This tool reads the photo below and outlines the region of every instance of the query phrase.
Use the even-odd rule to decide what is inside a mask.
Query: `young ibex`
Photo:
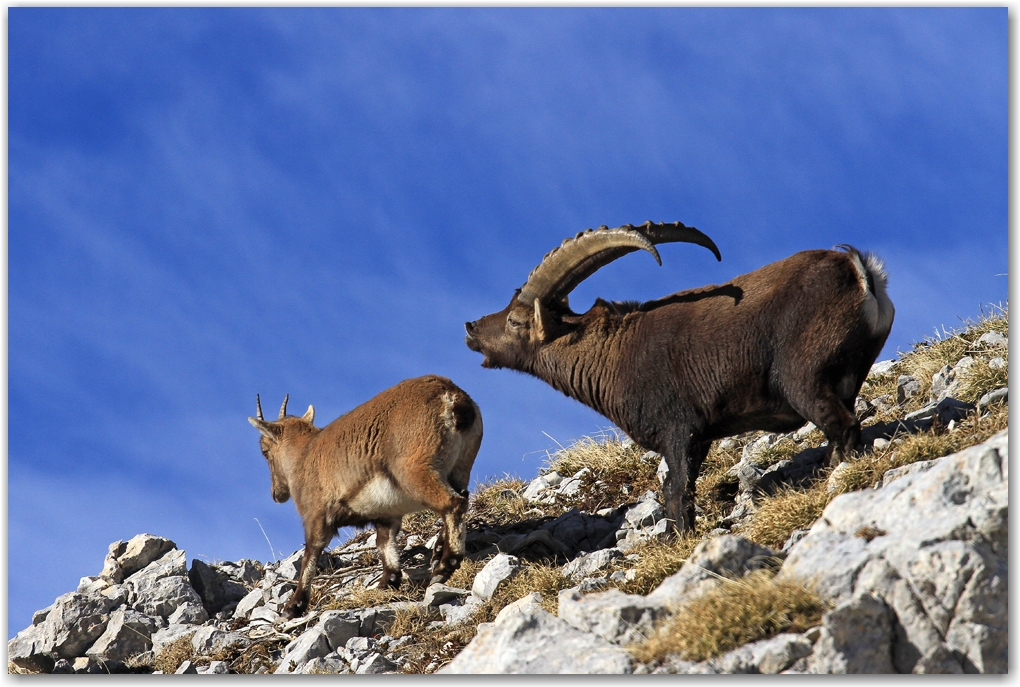
[[[811,420],[829,439],[829,464],[835,464],[860,441],[860,425],[853,412],[855,398],[890,331],[895,310],[886,293],[886,274],[879,258],[853,249],[804,251],[723,284],[685,291],[645,303],[612,303],[599,299],[584,315],[572,312],[567,294],[601,267],[634,250],[645,249],[661,263],[655,244],[680,241],[706,246],[721,260],[716,244],[702,232],[679,223],[587,229],[547,254],[504,310],[466,324],[468,348],[485,355],[483,367],[514,369],[531,374],[609,418],[639,444],[664,455],[669,471],[662,491],[668,514],[680,531],[694,528],[694,483],[712,440],[751,430],[789,432]]]
[[[257,418],[247,418],[261,433],[260,446],[270,468],[273,499],[281,504],[293,496],[305,530],[305,546],[298,585],[283,609],[285,618],[304,614],[318,557],[340,527],[375,525],[383,573],[378,587],[399,587],[402,575],[396,541],[404,515],[430,508],[442,517],[442,530],[432,559],[432,582],[444,582],[459,566],[465,554],[465,524],[463,519],[468,506],[467,481],[482,439],[482,420],[479,408],[468,395],[447,378],[431,375],[402,381],[320,429],[313,426],[314,410],[311,405],[302,418],[286,415],[287,397],[275,422],[265,421],[257,395]]]

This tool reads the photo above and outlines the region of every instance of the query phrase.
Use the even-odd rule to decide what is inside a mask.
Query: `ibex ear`
[[[542,305],[540,299],[536,298],[533,303],[534,307],[534,320],[531,329],[531,336],[532,340],[541,343],[547,342],[552,332],[552,316],[548,309]]]
[[[314,407],[311,405],[309,405],[308,409],[304,415],[302,416],[302,420],[306,421],[307,423],[312,424],[314,420]]]
[[[279,438],[279,434],[280,428],[271,423],[251,417],[247,419],[260,433],[268,439],[276,442]]]

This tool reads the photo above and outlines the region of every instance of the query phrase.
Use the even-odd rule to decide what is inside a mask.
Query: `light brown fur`
[[[299,584],[285,606],[284,615],[293,617],[304,613],[318,557],[340,527],[374,525],[383,572],[379,587],[400,586],[401,575],[395,541],[403,515],[430,508],[443,518],[443,527],[432,565],[433,582],[444,582],[458,567],[464,555],[465,533],[463,518],[468,505],[467,488],[471,469],[482,439],[481,411],[468,395],[448,379],[433,375],[402,381],[320,429],[313,427],[313,407],[301,418],[285,415],[286,400],[277,422],[248,418],[262,435],[260,444],[271,470],[273,499],[282,503],[292,496],[304,525],[306,542]]]

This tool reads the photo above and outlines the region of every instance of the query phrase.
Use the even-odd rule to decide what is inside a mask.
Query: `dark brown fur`
[[[888,322],[874,331],[863,304],[874,297],[874,274],[866,273],[872,292],[862,290],[860,273],[853,263],[862,256],[848,246],[847,251],[805,251],[736,278],[727,284],[690,290],[645,303],[610,303],[599,299],[587,313],[575,314],[562,302],[542,302],[537,310],[520,303],[515,295],[506,309],[466,324],[468,347],[485,355],[483,367],[509,368],[533,375],[611,419],[640,445],[662,453],[670,470],[663,490],[666,509],[681,531],[694,527],[694,482],[712,440],[751,430],[789,432],[811,419],[829,438],[830,461],[836,462],[859,441],[860,427],[852,411],[855,397],[888,336],[893,307],[888,302]],[[880,298],[885,298],[883,273]]]

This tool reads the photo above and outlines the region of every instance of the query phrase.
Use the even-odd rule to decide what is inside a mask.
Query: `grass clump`
[[[656,473],[661,458],[634,443],[622,441],[618,434],[604,431],[593,437],[583,437],[570,446],[562,449],[549,457],[549,468],[545,472],[554,471],[569,478],[586,467],[592,471],[580,495],[571,499],[571,505],[588,512],[594,512],[605,507],[613,507],[649,490],[658,490],[659,485]]]
[[[481,520],[493,526],[500,526],[518,522],[535,516],[535,505],[525,500],[521,495],[528,483],[516,478],[507,477],[503,479],[477,485],[472,496],[469,516],[470,520]],[[541,514],[545,510],[538,509]]]
[[[825,507],[836,494],[825,490],[825,480],[819,480],[805,489],[786,487],[778,490],[775,494],[761,499],[757,506],[750,523],[740,530],[740,535],[761,545],[776,549],[782,548],[794,530],[809,528],[820,516]]]
[[[614,569],[632,569],[636,572],[633,580],[612,584],[627,593],[645,595],[652,591],[666,578],[678,571],[702,539],[702,534],[687,533],[664,541],[648,541],[635,548],[632,553],[640,556],[635,563],[622,558],[615,562]]]
[[[158,652],[153,661],[153,668],[161,671],[165,674],[173,674],[184,661],[193,659],[195,655],[192,639],[194,633],[190,633],[173,641]]]
[[[870,400],[882,395],[888,395],[895,399],[898,376],[905,374],[914,377],[920,385],[920,392],[901,406],[897,412],[909,412],[925,406],[929,400],[933,376],[947,365],[953,366],[964,357],[969,355],[975,358],[976,364],[963,385],[965,400],[973,402],[988,391],[1008,384],[1008,369],[998,371],[989,369],[987,362],[995,357],[1005,357],[1009,354],[1004,347],[984,348],[977,345],[978,338],[992,331],[1008,337],[1008,305],[981,314],[978,318],[965,321],[960,328],[942,331],[915,344],[912,350],[902,355],[894,367],[894,371],[881,377],[873,376],[862,390],[862,396]]]
[[[777,579],[769,570],[758,570],[736,580],[723,579],[719,586],[679,607],[674,615],[647,640],[630,648],[637,659],[646,663],[661,660],[671,654],[679,654],[684,660],[701,661],[718,656],[748,642],[770,637],[785,631],[800,632],[818,624],[827,607],[817,594],[800,582],[789,579]]]
[[[926,432],[898,437],[887,448],[862,455],[846,464],[834,479],[836,493],[845,493],[875,486],[888,470],[949,455],[985,441],[1008,427],[1008,406],[999,405],[989,408],[986,416],[972,415],[966,418],[952,431],[936,426]]]

